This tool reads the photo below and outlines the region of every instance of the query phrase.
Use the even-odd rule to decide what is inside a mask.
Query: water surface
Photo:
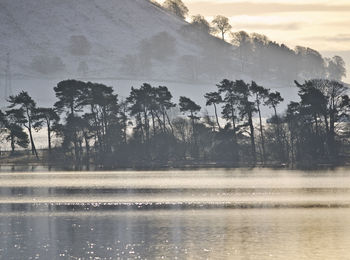
[[[308,172],[262,169],[249,170],[245,169],[225,170],[166,171],[80,172],[0,172],[0,259],[350,259],[350,176],[348,168],[334,171]]]

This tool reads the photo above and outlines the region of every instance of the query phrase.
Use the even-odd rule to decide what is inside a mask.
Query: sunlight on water
[[[76,172],[0,172],[0,259],[219,259],[349,259],[350,242],[350,175],[348,169],[339,169],[335,171],[307,172],[263,169],[249,170],[245,169],[229,170],[212,170],[178,171]]]

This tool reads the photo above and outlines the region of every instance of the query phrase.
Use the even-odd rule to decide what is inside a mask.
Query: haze
[[[192,15],[200,13],[210,19],[213,15],[221,14],[230,17],[231,22],[234,31],[243,30],[250,32],[256,32],[267,35],[271,39],[280,42],[284,42],[291,47],[299,45],[306,46],[319,50],[324,56],[331,56],[335,54],[341,55],[345,60],[349,72],[350,56],[350,33],[347,32],[350,25],[350,2],[346,0],[335,0],[331,1],[325,0],[296,0],[292,1],[284,0],[265,0],[255,1],[233,0],[208,0],[204,1],[196,0],[185,0],[184,2],[188,7]],[[346,82],[350,80],[348,75]]]

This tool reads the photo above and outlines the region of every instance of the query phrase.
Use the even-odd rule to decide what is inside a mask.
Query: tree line
[[[53,107],[47,108],[39,107],[27,92],[23,91],[8,98],[9,105],[5,111],[0,111],[0,118],[2,142],[10,144],[11,155],[15,155],[18,148],[30,148],[32,155],[39,158],[33,133],[44,127],[47,131],[47,151],[51,160],[72,166],[79,167],[94,165],[103,168],[180,165],[203,163],[232,166],[249,165],[270,165],[311,166],[324,163],[331,164],[342,164],[349,158],[349,137],[350,101],[347,87],[337,81],[313,79],[301,83],[294,81],[299,91],[300,102],[290,102],[285,112],[280,112],[280,105],[284,100],[280,93],[266,88],[253,81],[249,83],[242,80],[231,80],[225,79],[216,85],[217,91],[205,93],[206,106],[213,106],[214,116],[201,112],[202,108],[187,96],[181,96],[176,104],[170,91],[166,86],[155,87],[145,83],[138,88],[132,88],[129,96],[124,100],[120,100],[112,87],[97,83],[67,80],[58,83],[54,89],[57,99]],[[263,107],[269,108],[272,116],[265,120],[261,112]],[[61,142],[53,148],[52,141],[53,134]]]
[[[156,72],[152,70],[152,65],[156,66],[159,61],[164,64],[176,63],[179,74],[178,78],[182,80],[191,81],[205,80],[211,82],[230,77],[239,78],[248,78],[253,74],[255,80],[262,81],[286,82],[291,85],[295,79],[300,81],[305,79],[324,78],[341,81],[346,72],[344,60],[339,56],[328,58],[323,57],[318,51],[308,47],[298,46],[293,49],[284,44],[281,44],[271,40],[266,36],[258,33],[248,33],[242,30],[234,31],[229,19],[221,15],[216,15],[210,22],[200,14],[188,17],[189,10],[181,0],[165,0],[162,5],[156,4],[161,8],[181,19],[187,19],[187,22],[180,31],[186,39],[190,39],[196,46],[198,55],[184,55],[175,60],[176,48],[176,36],[164,32],[140,42],[137,53],[125,57],[121,70],[134,77],[152,76],[157,77]],[[211,37],[211,35],[219,37]]]

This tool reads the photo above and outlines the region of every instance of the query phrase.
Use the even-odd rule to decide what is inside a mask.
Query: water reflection
[[[46,172],[0,173],[0,259],[163,259],[238,259],[348,259],[350,244],[350,178],[346,169],[331,173],[325,172],[309,175],[303,172],[294,172],[261,170],[251,171],[247,174],[244,170],[218,170],[147,172]]]
[[[146,212],[130,213],[132,212],[104,214],[76,214],[70,213],[58,215],[23,215],[15,217],[1,216],[0,229],[1,234],[0,251],[1,259],[119,259],[162,259],[231,259],[346,259],[350,256],[348,252],[350,245],[349,209],[314,209],[310,211],[305,209],[283,210],[253,210],[187,211],[182,212],[174,211]]]

